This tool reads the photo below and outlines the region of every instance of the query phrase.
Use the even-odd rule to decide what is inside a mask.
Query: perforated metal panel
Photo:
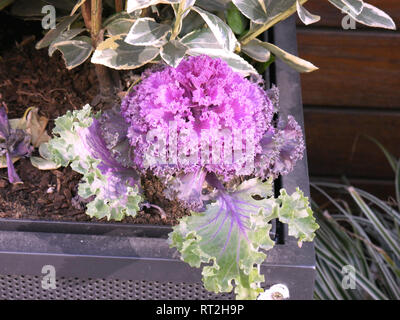
[[[93,279],[71,278],[60,277],[56,281],[57,289],[52,289],[44,290],[41,285],[41,276],[22,276],[9,275],[5,276],[0,276],[0,299],[11,300],[34,300],[38,299],[59,300],[205,300],[209,299],[222,300],[234,299],[233,294],[223,294],[217,295],[206,291],[201,283],[181,283],[150,281],[141,281],[110,279]]]

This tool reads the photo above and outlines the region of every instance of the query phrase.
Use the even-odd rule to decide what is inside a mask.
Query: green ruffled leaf
[[[109,220],[113,219],[118,221],[122,220],[125,216],[135,216],[140,209],[138,204],[143,200],[137,187],[127,186],[126,192],[120,195],[110,198],[108,190],[111,181],[96,168],[101,160],[93,159],[83,142],[79,132],[91,126],[93,122],[93,118],[98,118],[100,114],[93,115],[90,105],[87,105],[81,110],[70,112],[69,110],[65,115],[56,119],[53,131],[54,137],[48,144],[48,150],[44,150],[41,154],[44,158],[48,158],[57,165],[66,166],[70,165],[73,170],[82,174],[83,176],[78,192],[80,196],[86,199],[92,197],[94,198],[87,206],[87,214],[100,219],[105,217]],[[42,160],[39,164],[45,164]]]
[[[200,213],[192,212],[191,216],[184,217],[169,236],[170,245],[177,248],[181,255],[182,260],[194,267],[200,267],[201,263],[212,263],[204,267],[202,272],[204,285],[207,290],[215,292],[229,292],[233,289],[232,280],[234,281],[236,294],[238,299],[255,299],[263,290],[260,285],[264,278],[259,272],[258,266],[264,261],[266,256],[260,249],[270,250],[274,244],[269,235],[271,226],[269,222],[274,216],[275,200],[269,199],[255,200],[251,195],[258,195],[263,197],[272,196],[272,186],[270,181],[264,183],[257,179],[251,179],[241,184],[234,192],[221,195],[215,203],[208,205],[205,212]]]
[[[304,196],[303,192],[298,187],[292,195],[287,194],[286,190],[281,189],[279,198],[280,206],[277,211],[278,217],[281,222],[288,224],[288,234],[297,238],[300,247],[303,241],[312,241],[315,236],[315,232],[319,227],[313,215],[313,212],[310,207],[308,198]]]
[[[280,198],[274,199],[272,189],[272,180],[263,183],[260,179],[253,178],[242,183],[235,189],[229,192],[219,190],[217,200],[207,206],[204,212],[192,212],[191,216],[187,216],[181,219],[179,225],[175,226],[169,236],[169,243],[171,247],[176,247],[181,255],[181,259],[193,267],[202,267],[203,282],[206,289],[215,293],[230,292],[235,285],[236,299],[256,299],[263,290],[260,285],[264,280],[264,276],[259,273],[260,264],[265,260],[266,254],[260,250],[269,250],[275,245],[269,235],[271,227],[270,221],[276,218],[289,225],[289,235],[297,237],[300,245],[304,241],[312,241],[318,228],[309,205],[308,200],[298,188],[291,196],[282,188]]]
[[[132,216],[133,218],[140,209],[139,203],[143,200],[137,188],[130,187],[128,186],[125,194],[117,198],[111,199],[106,196],[103,192],[102,186],[107,185],[107,178],[101,174],[101,173],[94,165],[92,169],[86,173],[78,187],[78,194],[84,198],[94,197],[94,200],[88,203],[86,212],[90,217],[94,217],[99,219],[106,218],[110,220],[120,221],[127,216]]]
[[[68,111],[64,116],[60,117],[55,120],[55,126],[52,132],[54,136],[48,143],[48,149],[51,155],[51,160],[64,167],[75,162],[77,167],[79,162],[84,162],[81,158],[85,159],[88,155],[86,148],[82,144],[78,132],[79,129],[89,127],[92,123],[93,114],[89,105],[85,105],[82,110]]]

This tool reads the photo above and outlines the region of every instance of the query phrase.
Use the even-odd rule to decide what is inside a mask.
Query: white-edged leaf
[[[124,36],[120,35],[111,37],[99,44],[94,53],[91,60],[92,63],[101,64],[114,69],[121,70],[125,70],[134,69],[144,65],[157,57],[160,51],[160,47],[146,46],[134,46],[127,44],[124,40]]]
[[[73,16],[69,16],[62,18],[61,22],[57,24],[56,29],[52,29],[48,31],[44,37],[38,42],[36,43],[35,47],[36,49],[40,49],[44,48],[48,46],[64,31],[76,20],[79,15],[78,14]]]
[[[127,12],[123,11],[121,12],[116,13],[112,15],[111,15],[102,22],[102,26],[105,27],[106,27],[114,21],[118,19],[124,18],[125,19],[136,19],[135,13],[128,14]]]
[[[267,12],[266,5],[264,1],[265,0],[258,0],[259,3],[262,9],[266,14]]]
[[[267,3],[267,10],[268,20],[270,20],[281,14],[290,8],[295,5],[296,0],[268,0]]]
[[[224,11],[227,9],[228,5],[231,1],[232,0],[211,0],[213,1],[207,0],[197,0],[196,4],[202,8],[209,11],[214,12],[220,11]]]
[[[167,4],[179,3],[181,1],[179,0],[127,0],[127,12],[130,13],[136,10],[141,9],[155,5],[162,3]]]
[[[198,47],[200,48],[195,48],[187,50],[187,54],[194,56],[205,54],[213,58],[220,58],[226,62],[233,70],[241,74],[245,77],[251,74],[258,74],[254,67],[241,57],[235,53],[220,49],[202,48]]]
[[[242,13],[242,14],[248,18],[252,21],[258,24],[261,24],[266,22],[268,18],[267,12],[265,11],[264,11],[263,7],[260,2],[261,1],[265,2],[264,3],[264,7],[266,8],[265,3],[267,1],[261,0],[232,0],[232,1],[235,5]]]
[[[113,21],[106,26],[106,29],[109,35],[112,36],[120,34],[128,34],[129,30],[131,29],[133,24],[135,21],[134,19],[120,18]]]
[[[185,55],[188,49],[189,48],[180,42],[181,41],[175,40],[170,40],[168,43],[161,48],[160,54],[163,60],[169,65],[173,67],[177,67]]]
[[[332,4],[339,9],[346,13],[355,20],[360,23],[372,27],[376,27],[394,30],[396,30],[396,25],[391,17],[381,10],[365,2],[360,14],[356,14],[351,10],[346,10],[347,6],[342,0],[327,0]]]
[[[68,40],[59,42],[54,45],[56,49],[60,50],[63,56],[67,69],[70,70],[78,66],[87,60],[91,54],[93,50],[92,44],[90,38],[86,36],[82,36],[76,38],[72,40]]]
[[[86,29],[69,29],[71,30],[67,30],[60,34],[49,46],[48,53],[50,57],[54,54],[53,53],[58,49],[54,46],[59,42],[60,42],[73,39],[75,37],[84,31]]]
[[[80,7],[81,6],[87,1],[85,0],[79,0],[73,8],[70,15],[71,15],[71,16],[75,14],[75,13]]]
[[[300,4],[299,0],[296,1],[297,11],[298,15],[301,21],[306,25],[308,25],[320,21],[321,17],[317,15],[312,14],[307,10]]]
[[[343,3],[355,14],[359,14],[361,13],[364,6],[364,2],[361,0],[342,0]]]
[[[232,0],[233,2],[241,12],[253,22],[259,24],[264,24],[271,20],[278,15],[284,12],[294,5],[296,0],[236,0]],[[260,3],[260,1],[264,2],[264,6]],[[266,6],[266,11],[264,11],[263,7]]]
[[[250,57],[257,61],[261,62],[265,62],[269,60],[270,58],[270,51],[261,45],[260,46],[261,41],[257,39],[253,39],[248,43],[246,45],[242,46],[241,51],[245,53]]]
[[[202,17],[197,13],[194,11],[190,11],[185,19],[183,19],[181,29],[179,34],[181,38],[182,37],[185,36],[190,33],[198,29],[201,29],[204,25],[204,21]]]
[[[51,158],[51,153],[49,149],[49,143],[47,142],[41,143],[38,149],[40,156],[45,159],[50,160]]]
[[[136,20],[124,41],[131,45],[140,46],[160,46],[164,45],[167,41],[165,39],[168,33],[171,29],[170,25],[156,23],[154,19],[150,18],[141,18]]]
[[[204,28],[202,29],[196,30],[184,36],[181,40],[181,42],[191,49],[198,48],[221,49],[223,49],[222,45],[218,42],[213,33],[209,28]]]
[[[229,26],[217,16],[210,13],[198,7],[194,6],[193,9],[202,17],[209,27],[213,33],[218,42],[222,45],[225,50],[232,52],[235,50],[237,44],[237,40],[233,32]]]
[[[309,62],[305,60],[291,54],[272,44],[267,42],[260,42],[259,44],[261,45],[268,50],[285,63],[291,67],[299,72],[310,72],[314,71],[318,69],[316,66]]]
[[[32,165],[40,170],[54,170],[60,168],[61,166],[60,164],[56,164],[56,163],[50,160],[45,159],[40,157],[32,156],[30,159]]]
[[[183,12],[182,19],[186,17],[189,13],[191,9],[194,5],[196,1],[197,0],[186,0],[183,10]],[[173,5],[175,7],[179,5]]]

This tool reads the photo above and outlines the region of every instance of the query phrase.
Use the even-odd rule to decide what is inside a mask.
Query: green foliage
[[[228,24],[236,35],[241,35],[246,29],[248,25],[248,21],[232,2],[227,11],[227,22]]]
[[[110,197],[108,190],[109,177],[103,175],[97,167],[100,161],[92,157],[83,142],[80,132],[92,125],[93,117],[97,117],[101,114],[93,115],[90,105],[86,105],[82,110],[72,112],[68,111],[65,115],[56,119],[53,131],[54,137],[48,144],[48,150],[49,154],[46,158],[59,166],[66,166],[70,165],[73,170],[78,172],[83,175],[82,181],[79,186],[79,195],[86,199],[93,198],[87,205],[87,214],[100,219],[105,217],[109,220],[113,219],[118,221],[122,220],[125,216],[135,216],[139,209],[139,203],[143,200],[138,191],[138,187],[133,187],[127,186],[127,190],[124,194],[117,197]]]
[[[286,18],[297,12],[300,19],[307,25],[319,21],[320,17],[311,13],[303,6],[308,0],[231,0],[220,0],[216,1],[192,0],[126,0],[126,11],[103,17],[102,29],[106,31],[104,41],[100,42],[92,38],[92,43],[96,43],[97,48],[92,48],[89,41],[80,34],[85,31],[75,26],[83,24],[82,17],[79,13],[84,1],[36,0],[30,1],[22,0],[18,1],[4,0],[0,2],[0,10],[10,5],[12,10],[16,15],[38,19],[41,15],[40,8],[47,3],[55,5],[58,13],[68,12],[65,16],[60,16],[56,29],[48,31],[44,38],[37,43],[37,49],[49,46],[50,56],[56,50],[60,50],[69,69],[76,67],[88,59],[94,53],[91,62],[119,70],[133,69],[162,60],[172,66],[176,66],[185,55],[207,54],[224,59],[229,65],[246,76],[257,71],[238,54],[242,52],[255,61],[264,63],[270,60],[271,54],[299,72],[311,72],[317,69],[313,64],[295,56],[270,43],[257,40],[258,36]],[[328,0],[331,4],[341,10],[346,9],[351,17],[360,23],[373,27],[396,29],[394,22],[387,14],[375,7],[361,0]],[[190,34],[201,35],[204,30],[211,31],[213,38],[196,44],[196,48],[184,49]],[[104,12],[109,13],[114,7],[114,1],[104,2]],[[214,40],[219,44],[216,51]],[[89,35],[92,30],[86,30]],[[235,34],[241,38],[236,39]]]
[[[244,182],[228,194],[223,194],[213,203],[208,205],[205,212],[198,213],[193,211],[191,216],[184,217],[169,236],[170,245],[177,248],[181,255],[181,259],[194,267],[203,267],[202,275],[205,288],[216,293],[233,291],[232,281],[234,282],[237,299],[256,299],[263,290],[260,285],[264,280],[264,276],[259,273],[259,266],[265,260],[266,256],[261,250],[269,250],[273,248],[274,244],[269,234],[271,228],[270,221],[276,218],[285,223],[289,223],[289,234],[297,237],[300,241],[312,241],[317,225],[308,204],[308,199],[298,190],[291,195],[287,194],[285,190],[281,190],[281,196],[275,200],[272,191],[272,181],[263,182],[255,178]],[[259,196],[261,200],[256,200],[255,196]]]
[[[372,299],[377,300],[400,299],[400,251],[399,247],[400,241],[400,203],[397,198],[397,205],[391,205],[367,192],[347,185],[328,183],[316,183],[311,185],[328,200],[329,207],[325,204],[321,205],[313,204],[321,227],[315,239],[317,259],[317,274],[315,292],[315,299],[336,299],[341,300],[346,299]],[[343,273],[341,269],[345,266],[352,266],[355,270],[355,288],[346,290],[342,286]],[[339,201],[328,193],[327,188],[343,195]],[[379,144],[389,159],[393,160],[393,156]],[[396,185],[398,182],[398,168],[394,168],[396,175]]]

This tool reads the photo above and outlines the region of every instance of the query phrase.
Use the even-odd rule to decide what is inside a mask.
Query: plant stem
[[[178,35],[180,31],[182,22],[182,17],[184,13],[184,9],[186,2],[186,0],[182,0],[179,4],[178,11],[176,15],[176,18],[173,30],[171,36],[170,40],[174,40]]]
[[[123,11],[123,0],[115,0],[115,9],[117,13]]]
[[[297,11],[297,7],[295,2],[289,9],[282,13],[278,15],[271,20],[252,31],[250,31],[240,39],[241,46],[245,45],[270,28],[277,23],[287,18]],[[303,5],[308,0],[299,0],[300,4]]]
[[[81,10],[85,25],[88,30],[91,30],[91,5],[90,1],[86,1],[82,4],[81,9]]]
[[[90,22],[91,30],[90,28],[93,47],[96,48],[99,43],[103,41],[103,32],[101,31],[102,25],[102,0],[91,0],[91,17]],[[114,82],[111,76],[111,71],[105,65],[95,64],[95,70],[99,84],[100,90],[100,94],[104,99],[108,99],[112,96],[114,89]],[[87,3],[88,1],[84,2]]]
[[[91,36],[93,43],[94,47],[97,47],[98,43],[99,43],[103,40],[98,39],[101,37],[100,33],[102,22],[102,0],[91,0]]]

